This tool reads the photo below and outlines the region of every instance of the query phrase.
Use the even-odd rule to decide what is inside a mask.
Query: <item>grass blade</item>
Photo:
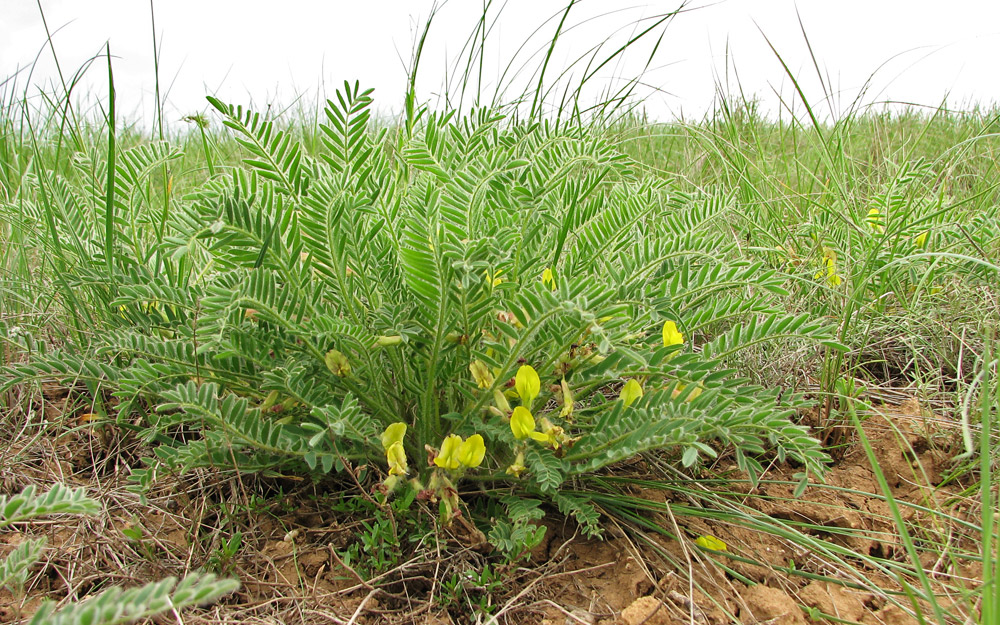
[[[105,259],[108,272],[113,280],[114,270],[114,254],[113,250],[115,234],[115,203],[116,149],[115,118],[115,92],[110,49],[110,43],[107,43],[107,53],[109,88],[109,105],[107,122],[108,126],[108,157],[105,201]]]

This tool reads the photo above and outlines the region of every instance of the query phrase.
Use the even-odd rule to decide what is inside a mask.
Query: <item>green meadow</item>
[[[1000,606],[997,578],[998,328],[1000,313],[1000,111],[852,106],[834,119],[802,92],[767,116],[760,101],[721,96],[704,119],[654,124],[625,92],[585,108],[580,97],[551,98],[542,64],[537,85],[510,101],[463,109],[425,106],[417,77],[422,39],[397,117],[374,115],[393,106],[359,83],[345,83],[315,110],[268,111],[209,98],[204,112],[165,127],[161,112],[149,129],[116,113],[113,88],[86,109],[67,84],[33,91],[9,79],[0,96],[0,622],[114,623],[166,617],[182,622],[485,623],[996,623]],[[87,71],[115,74],[109,54]]]

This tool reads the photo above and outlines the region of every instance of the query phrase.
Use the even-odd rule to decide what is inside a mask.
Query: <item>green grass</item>
[[[986,337],[1000,317],[996,287],[1000,194],[996,155],[1000,149],[996,112],[867,114],[818,128],[759,118],[752,103],[721,106],[717,116],[695,124],[653,124],[627,119],[606,130],[596,126],[587,132],[607,133],[650,175],[672,178],[680,190],[718,189],[733,205],[738,218],[716,227],[737,243],[741,258],[763,260],[788,274],[790,289],[783,306],[834,320],[850,353],[821,358],[790,343],[762,346],[731,361],[763,384],[803,382],[801,373],[852,378],[870,386],[907,387],[916,397],[943,400],[956,419],[966,389],[983,399],[966,426],[981,453],[979,465],[968,469],[979,475],[982,520],[967,530],[982,533],[984,549],[996,544],[995,494],[996,420],[988,399],[997,382],[986,375],[975,389],[976,363],[985,361]],[[50,221],[63,217],[53,201],[34,214],[26,210],[27,194],[47,186],[52,197],[97,184],[114,185],[98,155],[111,149],[108,132],[98,124],[68,128],[55,111],[35,111],[27,127],[8,110],[3,118],[3,215],[0,248],[4,364],[20,363],[46,341],[55,346],[69,341],[86,343],[107,313],[97,301],[81,301],[61,276],[75,265],[63,248],[73,244],[52,236]],[[154,216],[209,180],[214,170],[239,163],[240,148],[216,123],[167,138],[179,156],[154,171],[131,199]],[[897,502],[883,489],[913,566],[867,562],[896,573],[913,597],[922,597],[933,609],[918,612],[924,622],[956,622],[972,608],[941,607],[919,563],[920,548],[913,543]],[[848,569],[852,554],[834,549],[803,531],[733,508],[730,500],[709,490],[692,495],[710,504],[712,519],[754,527],[807,547]],[[163,240],[163,223],[153,219],[108,229],[115,216],[107,210],[103,237],[123,236],[137,250]],[[650,511],[649,505],[620,495],[590,494],[605,510],[654,531],[672,531],[626,511],[632,506]],[[989,623],[997,607],[995,554],[988,550],[982,560],[981,623]],[[835,247],[841,284],[834,286],[816,278],[824,246]],[[282,120],[283,128],[319,153],[311,121]],[[151,144],[153,140],[124,128],[114,137],[120,149]],[[852,408],[845,413],[834,402],[827,417],[829,429],[857,422]],[[874,205],[886,216],[883,232],[875,232],[864,218]],[[70,153],[89,160],[85,167],[70,167]],[[930,231],[926,247],[913,246],[912,238]],[[977,591],[966,589],[968,606],[976,604]],[[695,514],[691,509],[674,509],[679,516]],[[677,484],[655,484],[677,493]],[[828,383],[819,391],[838,396]],[[762,362],[773,367],[760,375]]]
[[[860,554],[822,536],[828,526],[765,516],[752,504],[768,498],[753,489],[769,483],[768,476],[717,475],[702,465],[699,482],[674,457],[652,455],[650,475],[582,475],[567,494],[596,505],[682,571],[688,566],[661,548],[652,535],[680,536],[678,520],[707,519],[722,526],[749,528],[813,553],[838,575],[789,565],[777,568],[786,576],[830,580],[872,591],[930,623],[995,622],[1000,603],[996,549],[1000,519],[996,513],[1000,391],[994,343],[1000,310],[1000,112],[995,107],[965,112],[911,109],[893,113],[854,108],[841,119],[820,121],[807,101],[796,104],[806,114],[767,120],[754,101],[720,99],[712,116],[695,122],[655,124],[629,114],[584,121],[577,102],[558,109],[566,132],[621,149],[641,181],[670,181],[672,193],[708,194],[724,205],[726,219],[692,220],[696,234],[724,245],[731,262],[760,262],[782,278],[782,294],[767,302],[782,310],[828,321],[847,350],[821,349],[794,336],[739,345],[722,363],[764,387],[808,389],[820,404],[815,431],[835,457],[857,439],[880,484],[879,492],[852,492],[886,502],[889,512],[878,520],[894,527],[904,549],[896,557]],[[160,116],[155,138],[116,118],[111,106],[105,118],[77,108],[76,101],[59,90],[24,98],[8,81],[0,95],[0,366],[14,367],[63,347],[82,355],[106,333],[133,326],[157,332],[159,312],[133,304],[118,309],[120,279],[135,265],[181,289],[196,289],[220,272],[203,254],[164,254],[186,210],[212,189],[221,189],[233,170],[251,171],[248,132],[241,143],[219,114],[192,117],[187,128],[164,128]],[[934,505],[896,499],[865,432],[877,407],[863,391],[899,389],[938,408],[938,417],[951,425],[951,454],[965,457],[950,477],[964,484],[973,514],[961,515]],[[395,159],[435,123],[416,99],[417,54],[401,119],[381,124],[364,121],[350,132],[378,141],[377,148]],[[330,153],[318,111],[303,111],[270,121],[317,163]],[[35,436],[64,427],[57,423],[31,423],[13,415],[36,397],[28,380],[0,396],[5,436]],[[981,586],[930,578],[922,562],[930,552],[952,563],[980,563]],[[738,309],[730,317],[712,318],[688,340],[702,348],[740,324],[756,323],[753,309]],[[81,373],[93,413],[115,420],[99,368]],[[529,120],[542,119],[546,65],[563,27],[561,21],[537,77]],[[713,559],[739,579],[734,562],[754,562],[752,555],[701,551],[691,544],[693,556]],[[689,502],[658,504],[628,494],[636,486],[664,491]],[[934,528],[916,526],[906,515],[916,510],[934,520]],[[398,157],[411,174],[437,164]],[[893,588],[866,580],[866,569],[896,580]],[[95,361],[116,366],[124,356],[105,349]],[[397,400],[386,390],[365,400],[375,407]],[[289,197],[300,191],[291,179],[279,180]],[[267,172],[280,179],[288,169],[276,161]],[[253,398],[255,380],[247,377],[240,391]],[[375,574],[382,565],[368,561],[358,568]],[[438,401],[429,386],[420,406]],[[379,511],[379,528],[395,523]],[[761,295],[747,284],[746,297]]]

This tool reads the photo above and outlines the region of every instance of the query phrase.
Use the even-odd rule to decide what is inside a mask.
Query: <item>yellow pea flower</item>
[[[696,544],[706,549],[717,551],[727,551],[727,545],[722,540],[710,535],[703,535],[698,537],[695,541]]]
[[[512,432],[516,439],[521,440],[527,437],[535,428],[535,422],[533,416],[528,409],[518,405],[513,411],[511,416],[510,425]]]
[[[881,214],[878,208],[873,208],[868,211],[866,220],[871,228],[877,233],[881,234],[884,233],[884,228]]]
[[[406,423],[400,422],[391,424],[387,427],[381,436],[381,441],[384,449],[388,450],[390,446],[396,443],[401,443],[405,435],[407,428]]]
[[[490,371],[487,365],[478,359],[469,364],[469,368],[475,382],[480,389],[487,389],[493,386],[495,379],[494,375]]]
[[[829,247],[823,247],[823,256],[821,262],[821,269],[815,274],[814,279],[820,280],[825,277],[828,284],[833,287],[838,286],[842,283],[841,277],[837,274],[836,265],[836,252]]]
[[[625,406],[629,406],[643,396],[643,391],[641,386],[636,379],[630,379],[624,386],[620,394],[620,399],[624,402]]]
[[[518,406],[513,411],[511,416],[510,425],[512,432],[517,440],[521,440],[530,437],[541,442],[547,442],[550,438],[544,434],[534,431],[536,426],[534,417],[528,409],[523,406]]]
[[[526,466],[524,464],[525,459],[523,451],[518,453],[513,464],[510,465],[506,470],[506,474],[518,477],[526,470]]]
[[[698,397],[703,392],[703,388],[699,385],[691,392],[689,397],[685,401],[691,402]],[[684,391],[686,389],[686,385],[678,384],[674,390],[672,391],[671,398],[674,399],[681,395]]]
[[[488,284],[493,288],[501,284],[504,280],[503,278],[499,277],[503,270],[498,270],[496,274],[492,274],[488,271],[484,271],[484,275]]]
[[[478,467],[483,462],[486,451],[483,437],[478,434],[474,434],[464,441],[461,445],[458,451],[458,459],[461,464],[470,468]]]
[[[540,380],[536,371],[529,365],[525,365],[520,367],[516,375],[515,382],[515,389],[524,406],[529,407],[534,399],[538,394],[540,390]]]
[[[531,434],[532,438],[551,445],[553,449],[559,449],[561,443],[565,438],[564,429],[551,423],[547,418],[542,418],[541,423],[542,431],[540,437]]]
[[[542,278],[543,285],[549,286],[552,291],[556,290],[556,284],[553,271],[549,268],[547,268],[543,271]]]
[[[460,465],[458,454],[463,441],[461,437],[454,434],[449,434],[444,440],[442,444],[440,453],[434,459],[434,464],[440,467],[448,469],[457,469]]]
[[[408,471],[406,454],[401,441],[397,441],[389,446],[386,451],[386,454],[389,467],[389,476],[406,475]]]
[[[261,403],[260,408],[262,412],[270,409],[277,404],[277,400],[279,399],[279,392],[276,390],[272,390],[265,398],[263,402]]]
[[[564,376],[561,380],[560,385],[562,392],[562,397],[563,405],[559,415],[565,419],[571,419],[574,409],[574,397]]]
[[[663,344],[667,347],[674,345],[682,344],[684,341],[684,336],[678,329],[674,321],[669,320],[664,323],[662,332]]]

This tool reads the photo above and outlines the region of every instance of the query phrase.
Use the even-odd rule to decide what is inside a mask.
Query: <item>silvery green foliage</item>
[[[33,625],[109,625],[129,622],[170,610],[214,601],[238,588],[239,584],[234,580],[219,580],[212,574],[192,573],[180,581],[170,578],[132,589],[110,588],[94,598],[78,603],[71,603],[57,611],[53,602],[44,602],[29,622]],[[26,487],[22,493],[9,497],[0,495],[0,528],[42,516],[57,514],[94,514],[100,511],[100,503],[86,496],[84,488],[72,489],[57,483],[49,492],[39,494],[33,485]],[[46,543],[45,538],[23,540],[0,564],[0,586],[8,586],[19,595],[27,579],[28,569],[37,562]]]
[[[20,494],[9,496],[0,494],[0,529],[7,527],[13,523],[27,521],[40,516],[55,514],[94,514],[100,510],[99,504],[86,496],[84,488],[72,489],[57,483],[51,490],[39,495],[35,486],[30,484]],[[45,537],[36,539],[25,539],[12,550],[0,564],[0,587],[6,586],[19,591],[26,582],[29,568],[37,561],[46,543]]]
[[[47,541],[44,537],[37,539],[25,539],[12,550],[0,564],[0,587],[7,587],[18,594],[26,582],[29,568],[37,562]]]
[[[191,573],[179,581],[174,578],[169,578],[139,587],[125,590],[116,587],[108,589],[97,596],[79,603],[73,603],[55,612],[53,603],[43,604],[30,621],[30,625],[109,625],[132,622],[153,615],[190,606],[210,603],[237,589],[240,585],[234,580],[221,580],[209,573]]]
[[[438,447],[447,434],[482,434],[489,450],[480,473],[503,482],[516,444],[506,420],[490,407],[523,362],[533,365],[543,380],[539,414],[563,429],[571,444],[557,451],[540,445],[525,452],[521,489],[548,498],[596,534],[596,511],[584,498],[557,496],[565,481],[650,450],[669,450],[688,467],[731,446],[741,467],[755,475],[765,452],[795,458],[810,472],[820,471],[824,456],[817,441],[789,418],[808,404],[803,397],[748,385],[725,366],[732,354],[761,342],[792,338],[838,347],[826,322],[785,312],[773,296],[785,294],[786,277],[760,263],[743,260],[726,222],[735,199],[720,189],[691,195],[640,173],[601,130],[557,122],[521,123],[493,110],[424,115],[414,132],[370,128],[370,92],[348,84],[326,107],[319,152],[309,155],[293,131],[255,112],[209,100],[244,152],[243,160],[171,204],[169,214],[122,200],[116,215],[130,224],[157,223],[156,237],[126,228],[115,251],[116,274],[108,277],[100,242],[82,223],[102,218],[99,197],[85,203],[68,194],[55,229],[86,242],[63,252],[75,262],[64,279],[104,315],[94,343],[48,353],[7,370],[13,383],[34,377],[69,377],[115,390],[121,420],[141,416],[156,453],[132,478],[145,487],[161,472],[222,465],[256,472],[330,472],[349,463],[385,466],[379,435],[390,423],[408,423],[405,447],[412,468],[426,478],[425,446]],[[119,173],[117,198],[130,198],[152,166],[174,157],[176,151],[161,147],[133,153]],[[647,394],[628,408],[606,395],[624,379],[643,379]],[[682,350],[661,346],[658,330],[668,318],[688,337]],[[487,388],[478,387],[468,367],[478,359],[493,373]],[[559,412],[563,377],[577,405],[571,418]],[[348,366],[330,367],[329,353]]]
[[[87,496],[84,488],[72,489],[61,484],[56,484],[46,493],[38,494],[35,485],[29,485],[19,494],[11,496],[0,495],[0,529],[12,523],[29,520],[35,517],[54,514],[95,514],[100,511],[100,504]]]

